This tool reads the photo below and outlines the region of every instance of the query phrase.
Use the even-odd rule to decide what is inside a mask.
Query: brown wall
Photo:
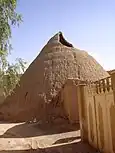
[[[71,123],[78,123],[79,121],[78,105],[77,100],[78,95],[77,92],[76,81],[72,79],[68,79],[64,86],[59,93],[53,100],[52,98],[52,102],[48,104],[40,103],[39,101],[39,105],[36,105],[34,107],[33,103],[30,103],[31,99],[31,96],[27,96],[26,100],[29,103],[27,108],[26,104],[27,106],[27,103],[23,103],[25,97],[23,95],[23,99],[22,97],[17,98],[17,94],[13,97],[19,100],[17,101],[21,101],[21,103],[16,102],[15,104],[12,108],[12,102],[10,99],[11,98],[10,96],[8,101],[7,103],[3,103],[7,105],[7,107],[3,107],[2,111],[1,120],[17,121],[26,121],[31,120],[37,116],[38,116],[38,118],[36,117],[37,120],[41,120],[40,119],[44,121],[58,122],[64,119],[64,120],[68,121],[68,118]],[[33,100],[37,100],[36,95],[32,93],[33,94],[32,96]],[[18,106],[20,105],[23,105],[23,107]],[[13,109],[17,110],[18,107],[18,111],[13,111],[15,110]],[[5,111],[5,116],[4,114]],[[15,102],[15,100],[13,101]],[[37,102],[35,103],[37,104]],[[32,113],[29,113],[30,112]]]
[[[114,102],[115,94],[114,96],[115,88],[115,74],[113,74],[112,73],[111,78],[107,78],[94,83],[95,84],[84,86],[79,86],[79,89],[82,96],[85,100],[85,101],[83,104],[83,99],[80,99],[79,102],[80,110],[82,107],[82,112],[86,112],[85,114],[85,118],[83,121],[83,115],[81,112],[80,117],[80,122],[82,122],[81,130],[82,134],[82,140],[86,140],[87,141],[93,146],[103,152],[108,153],[115,153],[115,109],[115,100]],[[86,131],[87,131],[87,133],[83,132]]]
[[[3,91],[4,90],[0,89],[0,104],[2,104],[5,98],[4,93],[3,95]]]
[[[77,88],[75,82],[76,81],[72,79],[68,79],[62,90],[61,94],[63,99],[65,112],[68,117],[70,122],[73,123],[78,123],[79,121],[79,114],[78,109],[77,96],[78,98]]]

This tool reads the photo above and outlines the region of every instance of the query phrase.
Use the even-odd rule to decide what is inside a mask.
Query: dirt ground
[[[25,123],[16,123],[18,124],[12,123],[2,123],[4,122],[0,123],[0,153],[25,153],[27,152],[32,153],[36,152],[37,153],[96,153],[96,150],[92,148],[87,144],[81,142],[80,134],[79,125],[74,126],[76,125],[70,126],[69,124],[65,125],[56,125],[54,126],[46,124],[47,125],[43,125],[36,123],[29,123],[31,124]]]

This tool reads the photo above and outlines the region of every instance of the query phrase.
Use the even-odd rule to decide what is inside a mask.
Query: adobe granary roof
[[[0,108],[0,114],[1,119],[4,115],[4,119],[13,120],[28,120],[33,117],[35,117],[39,119],[46,115],[47,117],[46,108],[46,103],[53,103],[53,101],[62,87],[65,82],[68,78],[79,78],[80,80],[91,81],[95,81],[109,76],[109,75],[96,60],[85,51],[80,50],[73,47],[73,45],[66,41],[63,36],[61,32],[59,32],[51,38],[48,42],[44,47],[40,53],[36,58],[30,65],[26,71],[21,78],[19,85],[14,89],[14,93],[12,93],[12,95],[7,97],[3,104]],[[48,109],[48,111],[52,111],[50,110]]]

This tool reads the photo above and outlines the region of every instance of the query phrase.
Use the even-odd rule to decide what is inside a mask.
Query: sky
[[[62,31],[66,39],[76,47],[82,49],[80,50],[85,50],[91,55],[107,70],[114,69],[115,67],[115,9],[115,0],[18,0],[17,10],[23,17],[23,21],[20,26],[16,28],[12,27],[12,44],[13,48],[12,53],[9,58],[12,63],[18,56],[27,61],[29,65],[35,58],[39,53],[43,47],[52,36],[58,32]]]

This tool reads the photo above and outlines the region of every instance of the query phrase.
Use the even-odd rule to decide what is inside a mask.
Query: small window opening
[[[59,34],[59,42],[68,47],[72,47],[74,46],[70,43],[66,41],[61,32]]]

